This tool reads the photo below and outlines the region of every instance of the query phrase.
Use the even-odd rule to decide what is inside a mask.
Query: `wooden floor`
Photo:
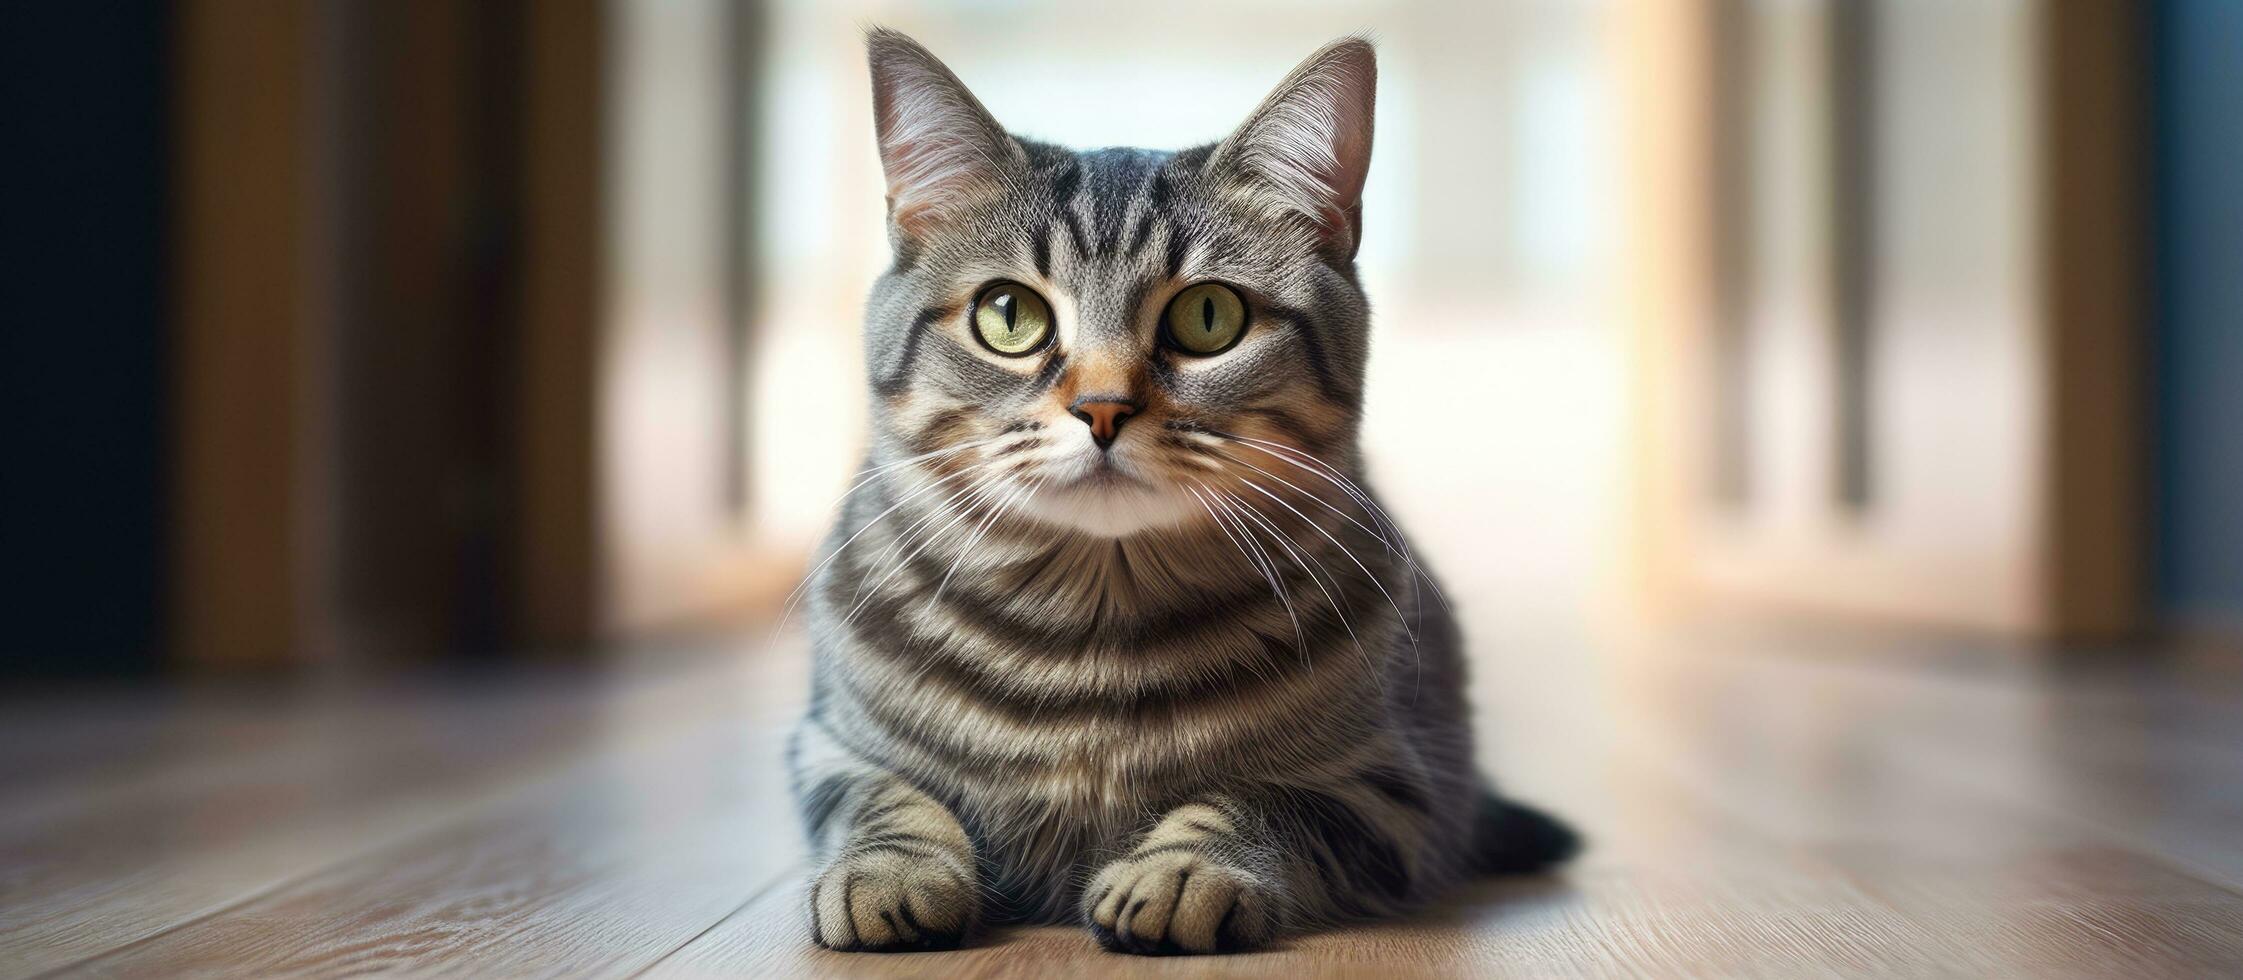
[[[804,672],[800,648],[673,658],[598,675],[547,671],[380,685],[11,695],[0,706],[0,975],[326,975],[374,971],[514,976],[1061,975],[1386,975],[2149,977],[2243,975],[2243,676],[2219,667],[2116,654],[2059,667],[2044,658],[1924,645],[1702,637],[1690,642],[1515,645],[1482,666],[1476,686],[1491,767],[1517,793],[1565,812],[1590,833],[1593,850],[1561,876],[1484,883],[1409,921],[1293,940],[1270,952],[1199,960],[1141,960],[1101,953],[1074,928],[999,931],[958,952],[885,956],[820,953],[805,939],[801,853],[778,765],[779,736],[799,708]]]

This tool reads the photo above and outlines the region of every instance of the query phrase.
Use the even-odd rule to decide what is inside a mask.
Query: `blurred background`
[[[1378,315],[1366,444],[1373,475],[1487,633],[1583,649],[1677,624],[1738,617],[2046,643],[2234,636],[2243,616],[2243,278],[2243,6],[2217,0],[2136,3],[1904,0],[1133,3],[1128,10],[1005,2],[189,2],[10,7],[0,34],[9,185],[0,280],[5,586],[14,636],[0,651],[5,676],[384,669],[447,662],[587,660],[666,636],[747,636],[794,583],[858,457],[865,427],[857,328],[863,291],[887,260],[859,32],[873,22],[908,30],[943,56],[1012,130],[1073,145],[1182,146],[1220,138],[1296,60],[1334,35],[1369,30],[1381,45],[1379,127],[1361,266]]]

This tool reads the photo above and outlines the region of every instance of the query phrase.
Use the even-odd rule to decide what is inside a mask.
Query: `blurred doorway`
[[[1667,59],[1696,97],[1645,109],[1678,120],[1644,158],[1676,169],[1652,208],[1673,216],[1643,240],[1643,266],[1685,281],[1668,304],[1646,310],[1640,351],[1654,379],[1643,418],[1650,533],[1642,543],[1656,588],[1669,599],[2038,635],[2123,633],[2142,625],[2146,597],[2143,381],[2143,214],[2137,12],[2125,5],[1754,0],[1711,0],[1682,15]]]

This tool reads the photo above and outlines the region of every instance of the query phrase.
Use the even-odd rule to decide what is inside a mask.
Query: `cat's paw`
[[[1098,942],[1108,950],[1146,955],[1192,954],[1251,950],[1268,942],[1272,934],[1274,893],[1270,885],[1258,877],[1190,849],[1174,849],[1120,859],[1102,869],[1085,892],[1084,907],[1086,923]]]
[[[979,915],[979,897],[971,877],[951,863],[894,850],[870,849],[839,856],[819,874],[810,894],[812,936],[819,945],[830,950],[883,952],[956,949]]]

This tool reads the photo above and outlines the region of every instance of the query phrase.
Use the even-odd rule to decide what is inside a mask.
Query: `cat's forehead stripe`
[[[1087,257],[1091,251],[1089,239],[1075,207],[1082,181],[1082,168],[1079,158],[1068,157],[1051,180],[1051,195],[1056,210],[1064,224],[1076,258]]]
[[[1092,225],[1096,233],[1097,251],[1102,256],[1113,256],[1123,239],[1125,219],[1141,196],[1151,175],[1165,158],[1165,154],[1133,149],[1105,149],[1084,154],[1089,173],[1087,200]]]
[[[1053,214],[1031,230],[1032,244],[1039,274],[1049,277],[1051,224],[1063,224],[1073,261],[1095,263],[1135,260],[1151,239],[1156,221],[1170,217],[1165,206],[1173,191],[1164,170],[1175,155],[1166,152],[1127,148],[1112,148],[1076,154],[1061,150],[1051,153],[1047,181]]]

